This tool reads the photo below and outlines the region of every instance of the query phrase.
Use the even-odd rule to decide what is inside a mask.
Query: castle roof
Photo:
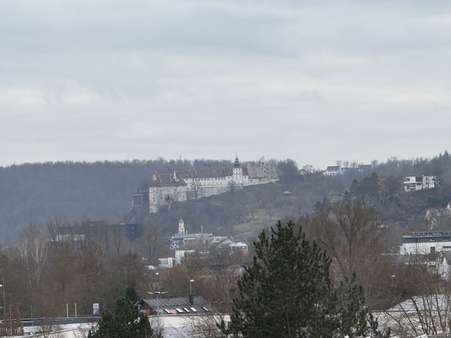
[[[232,173],[232,168],[225,168],[227,169],[215,170],[194,170],[182,172],[177,172],[177,176],[179,179],[178,183],[173,179],[173,175],[168,173],[162,174],[158,174],[156,180],[152,179],[151,186],[162,186],[171,185],[169,186],[178,185],[186,185],[181,183],[184,179],[201,178],[220,178],[225,177],[232,176],[233,172]],[[247,175],[248,171],[247,168],[243,168],[243,175]]]
[[[149,187],[161,187],[186,186],[185,179],[199,179],[220,178],[229,177],[233,175],[233,168],[241,168],[241,164],[238,158],[236,158],[233,164],[233,167],[205,169],[194,169],[186,171],[182,171],[161,173],[154,173],[149,184]],[[249,175],[248,166],[244,166],[243,171],[243,175]]]
[[[232,168],[227,168],[212,170],[205,170],[207,169],[201,170],[192,170],[192,171],[181,174],[180,176],[184,178],[218,178],[232,176],[233,172]],[[246,175],[247,171],[243,170],[243,174]]]
[[[240,162],[238,158],[239,157],[236,157],[234,163],[234,168],[240,168],[241,166]]]
[[[154,173],[149,184],[149,187],[154,187],[175,186],[186,186],[186,184],[184,180],[179,178],[173,173],[168,173],[162,174],[158,173]]]

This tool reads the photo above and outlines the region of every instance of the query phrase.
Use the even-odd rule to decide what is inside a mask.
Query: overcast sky
[[[450,147],[451,139],[451,7],[444,1],[409,1],[195,0],[0,0],[0,165],[51,160],[111,160],[164,158],[233,158],[237,152],[244,159],[293,157],[300,165],[310,163],[320,167],[338,160],[367,161],[395,156],[402,158],[434,155]]]

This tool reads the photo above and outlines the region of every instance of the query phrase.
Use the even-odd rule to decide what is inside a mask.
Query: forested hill
[[[434,227],[451,231],[451,211],[441,212],[451,200],[451,156],[445,153],[429,160],[422,159],[404,160],[391,159],[364,171],[350,170],[344,174],[330,177],[318,173],[306,175],[299,175],[292,162],[279,162],[280,182],[261,186],[254,186],[201,200],[174,204],[170,210],[163,210],[151,217],[148,222],[158,225],[166,235],[168,230],[174,232],[178,217],[183,217],[191,231],[199,231],[201,224],[205,230],[222,234],[239,236],[245,239],[253,238],[261,228],[274,224],[277,220],[285,218],[295,218],[313,211],[319,204],[338,201],[344,198],[357,198],[365,201],[367,205],[376,209],[385,224],[395,224],[406,230],[427,230],[432,225],[424,218],[428,210],[435,210]],[[404,192],[403,187],[403,176],[435,175],[439,178],[440,185],[436,189],[414,192]]]
[[[81,163],[70,162],[58,163],[27,164],[5,167],[0,167],[0,234],[3,239],[16,233],[18,228],[31,223],[40,223],[48,221],[51,217],[59,217],[71,220],[79,220],[83,218],[116,220],[120,219],[129,211],[131,202],[131,195],[144,181],[148,180],[154,171],[165,172],[175,169],[179,171],[190,170],[193,166],[197,169],[202,170],[232,165],[230,161],[220,161],[200,160],[192,162],[184,160],[170,161],[160,159],[151,161],[111,162]]]
[[[423,222],[425,212],[430,208],[443,208],[451,199],[451,156],[446,152],[432,159],[400,160],[392,159],[374,166],[367,171],[351,171],[343,175],[327,177],[319,173],[310,175],[300,175],[294,162],[287,160],[278,163],[280,183],[253,187],[197,201],[174,204],[171,210],[163,210],[149,220],[164,229],[173,229],[179,216],[184,217],[188,223],[197,228],[201,225],[211,231],[227,233],[247,233],[260,226],[266,225],[281,217],[295,217],[313,210],[315,204],[324,200],[340,199],[347,194],[365,199],[380,212],[384,219],[406,225]],[[0,241],[16,234],[18,229],[30,223],[44,223],[55,216],[70,220],[81,220],[85,218],[118,221],[130,210],[132,193],[147,180],[153,172],[186,171],[195,168],[199,170],[215,170],[233,165],[230,161],[199,160],[195,161],[168,161],[160,159],[150,161],[79,163],[68,162],[60,163],[27,164],[0,168]],[[438,175],[441,187],[432,191],[405,193],[402,189],[402,177],[408,175]]]

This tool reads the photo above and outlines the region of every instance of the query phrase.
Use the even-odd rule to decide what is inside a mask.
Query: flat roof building
[[[443,232],[435,231],[433,232],[417,232],[402,236],[402,243],[400,249],[400,253],[404,255],[411,254],[427,254],[447,251],[451,251],[451,232]]]

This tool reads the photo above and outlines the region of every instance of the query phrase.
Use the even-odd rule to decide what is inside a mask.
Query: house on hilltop
[[[424,175],[420,176],[408,176],[404,177],[403,185],[406,192],[418,191],[432,189],[436,188],[438,185],[438,180],[437,176],[427,176]]]

